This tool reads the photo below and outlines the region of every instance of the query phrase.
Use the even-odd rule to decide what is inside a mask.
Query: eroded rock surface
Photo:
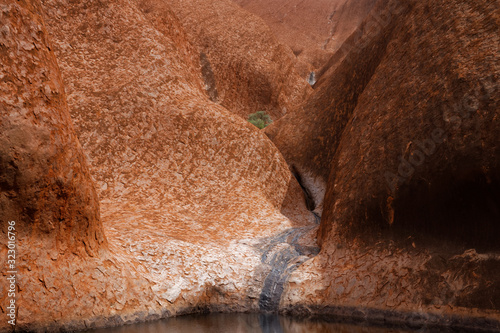
[[[266,128],[266,133],[278,147],[293,171],[310,195],[312,208],[320,215],[323,209],[323,200],[331,169],[331,164],[345,128],[351,118],[359,97],[365,89],[384,54],[392,32],[399,17],[403,15],[408,6],[401,4],[394,8],[393,12],[387,11],[386,26],[377,26],[377,30],[370,29],[373,25],[366,22],[378,22],[372,17],[385,10],[386,3],[379,2],[372,14],[359,28],[359,38],[347,40],[345,48],[350,48],[347,56],[335,55],[331,58],[342,57],[343,61],[337,69],[326,76],[320,78],[313,94],[298,108],[292,113]],[[341,54],[347,51],[343,49]]]
[[[499,194],[498,70],[496,1],[406,1],[380,0],[359,30],[326,65],[313,94],[301,107],[265,130],[274,141],[241,118],[235,105],[266,107],[277,116],[282,105],[293,105],[303,94],[284,46],[278,46],[258,20],[226,1],[209,2],[206,17],[197,1],[166,3],[156,1],[120,0],[114,2],[49,0],[37,1],[6,1],[0,8],[0,84],[1,214],[2,266],[6,258],[6,220],[18,221],[18,327],[40,331],[115,325],[187,313],[210,311],[281,311],[304,315],[336,315],[347,319],[415,325],[449,325],[460,328],[495,330],[500,329],[498,221]],[[272,82],[269,104],[253,99],[263,93],[235,74],[247,71]],[[1,283],[1,313],[5,314],[5,279]],[[220,98],[234,93],[234,105]],[[245,27],[245,39],[234,37]],[[261,54],[265,65],[253,63]],[[221,20],[230,25],[222,34]],[[320,236],[321,252],[315,237]]]
[[[182,26],[166,4],[122,0],[115,3],[84,1],[76,3],[47,0],[43,4],[66,86],[69,107],[82,145],[87,153],[100,197],[102,222],[112,250],[131,262],[140,261],[145,267],[140,271],[144,279],[151,281],[158,302],[153,308],[162,313],[167,309],[171,315],[208,310],[239,311],[257,309],[262,286],[272,267],[262,264],[260,244],[263,240],[290,229],[315,224],[314,216],[306,210],[302,193],[280,153],[263,133],[246,121],[210,99],[205,89],[197,51],[185,37]]]
[[[301,102],[311,89],[307,83],[305,75],[300,76],[296,69],[296,59],[290,48],[284,44],[280,44],[267,25],[258,17],[242,9],[230,0],[205,1],[199,0],[174,0],[169,3],[181,21],[192,42],[197,46],[206,69],[205,82],[209,91],[214,91],[214,82],[218,97],[212,99],[232,112],[247,119],[249,114],[258,111],[267,111],[275,121],[288,112]],[[213,79],[209,76],[213,72]]]
[[[283,118],[266,130],[291,165],[301,176],[310,193],[321,193],[314,198],[323,211],[319,236],[322,246],[321,254],[292,273],[283,306],[295,311],[300,303],[306,311],[321,311],[319,305],[332,305],[330,312],[350,316],[340,310],[345,306],[435,313],[480,316],[486,313],[498,319],[499,309],[497,287],[500,281],[491,274],[498,271],[499,263],[497,237],[500,233],[499,159],[500,155],[498,68],[498,18],[494,13],[498,2],[484,1],[382,2],[375,6],[375,11],[361,27],[363,33],[347,45],[338,65],[321,79],[315,91],[302,108]],[[372,317],[377,315],[362,309],[355,317]],[[377,26],[374,14],[387,18]],[[497,323],[488,329],[498,329]],[[322,202],[322,190],[326,193]]]
[[[275,1],[255,0],[233,0],[245,9],[261,17],[270,27],[280,41],[290,46],[297,57],[303,64],[301,70],[309,70],[304,76],[309,74],[309,72],[320,68],[340,47],[343,43],[356,29],[371,10],[377,0],[363,0],[359,1],[347,0],[294,0],[290,1],[280,0]]]
[[[17,271],[16,284],[17,328],[22,330],[48,329],[52,327],[76,327],[83,328],[92,323],[106,323],[118,310],[126,321],[127,316],[136,317],[142,312],[142,318],[146,317],[153,297],[148,280],[137,278],[134,261],[125,263],[108,251],[108,245],[100,220],[98,200],[83,151],[75,134],[66,103],[66,97],[52,45],[48,39],[40,5],[38,1],[5,1],[0,8],[0,150],[0,223],[2,280],[0,287],[1,331],[11,327],[7,322],[7,306],[13,297],[8,297],[7,268],[7,221],[15,221],[16,247],[15,268],[9,267],[8,271]],[[131,298],[135,303],[132,307]]]

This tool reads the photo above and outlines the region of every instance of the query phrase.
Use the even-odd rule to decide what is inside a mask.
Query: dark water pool
[[[401,333],[416,332],[406,330],[386,328],[361,326],[331,323],[320,321],[298,319],[274,315],[252,314],[209,314],[207,315],[192,315],[176,317],[153,322],[125,326],[109,329],[102,329],[87,331],[94,333],[210,333],[373,333]],[[426,332],[422,330],[417,332]]]

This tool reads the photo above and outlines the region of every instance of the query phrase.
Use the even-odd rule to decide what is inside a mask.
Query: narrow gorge
[[[499,0],[303,0],[299,1],[223,0],[0,0],[0,332],[63,332],[116,327],[193,314],[255,314],[255,320],[281,329],[272,314],[330,322],[427,331],[500,332],[500,16]],[[260,111],[273,121],[261,130],[248,121]]]

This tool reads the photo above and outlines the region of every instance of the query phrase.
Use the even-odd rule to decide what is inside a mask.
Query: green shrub
[[[264,111],[258,111],[258,112],[250,114],[248,120],[251,123],[260,129],[264,128],[273,122],[270,116]]]

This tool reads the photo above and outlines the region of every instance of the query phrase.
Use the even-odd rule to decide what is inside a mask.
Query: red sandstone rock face
[[[325,226],[335,224],[345,236],[358,234],[372,224],[383,226],[404,224],[412,234],[421,232],[443,237],[437,229],[447,233],[451,240],[460,234],[473,242],[467,246],[484,246],[496,243],[488,234],[498,232],[499,211],[495,207],[500,201],[497,190],[500,177],[500,150],[498,71],[498,54],[493,41],[499,39],[495,32],[498,23],[493,16],[493,2],[444,2],[416,4],[408,15],[408,19],[397,22],[381,58],[369,82],[359,97],[348,123],[343,131],[331,168],[329,187],[326,197]],[[477,232],[467,226],[472,219],[476,219]],[[436,14],[429,20],[424,19],[431,9]],[[447,221],[454,221],[454,230],[448,230]],[[418,211],[419,206],[428,208],[424,214]]]
[[[83,153],[74,132],[67,108],[65,95],[56,60],[51,50],[40,13],[39,5],[35,2],[18,5],[9,2],[2,13],[2,104],[1,140],[2,202],[3,224],[8,219],[18,221],[20,236],[28,236],[46,238],[44,244],[48,248],[57,248],[57,243],[64,247],[61,251],[73,251],[80,255],[93,255],[106,244],[99,218],[99,205]]]
[[[187,1],[174,0],[169,3],[181,21],[192,42],[198,47],[203,67],[205,83],[211,92],[212,99],[234,113],[246,119],[250,113],[263,110],[268,112],[274,121],[296,106],[311,89],[307,83],[305,76],[300,77],[295,68],[296,59],[289,47],[279,43],[265,23],[259,18],[243,10],[230,0],[212,1],[191,0]]]
[[[379,33],[372,34],[373,26],[366,22],[377,22],[374,17],[378,17],[380,12],[384,11],[385,3],[379,2],[372,12],[372,16],[359,27],[359,31],[349,39],[339,53],[332,57],[334,63],[344,60],[339,68],[333,65],[333,71],[327,71],[327,76],[320,78],[315,87],[314,93],[298,108],[292,113],[266,128],[266,133],[274,142],[286,159],[293,172],[301,178],[302,182],[309,192],[316,212],[321,215],[323,208],[323,200],[331,168],[331,162],[334,157],[344,129],[350,118],[360,95],[370,80],[385,50],[396,19],[401,12],[391,16],[383,32],[377,25]],[[349,59],[344,59],[346,52],[351,53]],[[365,56],[366,52],[370,53],[370,57]],[[357,45],[364,45],[362,49]]]
[[[280,41],[290,46],[300,61],[310,64],[310,70],[318,69],[337,51],[342,44],[355,30],[373,7],[375,0],[333,0],[295,0],[291,1],[279,0],[268,1],[264,0],[233,0],[245,9],[263,18],[265,22],[269,25]]]
[[[322,243],[322,253],[301,267],[292,275],[282,306],[294,312],[299,303],[315,312],[321,304],[407,310],[425,310],[431,312],[481,315],[482,310],[498,319],[498,277],[492,276],[500,267],[498,253],[500,186],[500,152],[498,70],[498,19],[495,14],[496,1],[438,1],[410,2],[403,7],[399,2],[381,1],[361,28],[361,33],[344,46],[347,53],[336,57],[339,63],[327,71],[308,101],[294,113],[283,118],[266,130],[311,192],[327,190],[323,202],[321,194],[315,197],[323,212],[319,236]],[[376,16],[385,18],[384,24],[377,24]],[[304,299],[323,299],[323,302],[308,301]],[[338,309],[331,308],[329,313],[339,313]]]
[[[180,314],[203,308],[230,310],[258,309],[260,293],[271,266],[261,260],[263,243],[276,242],[273,237],[289,229],[314,224],[314,218],[305,208],[300,187],[294,181],[282,156],[263,132],[220,105],[211,101],[202,84],[202,72],[196,65],[198,54],[185,38],[178,20],[172,14],[168,6],[146,1],[107,3],[88,1],[69,3],[62,1],[44,0],[43,4],[66,86],[69,107],[81,142],[88,155],[101,200],[101,216],[111,249],[126,262],[142,262],[145,266],[140,272],[145,280],[151,281],[157,304],[148,308],[156,313]],[[314,247],[314,237],[308,240]]]
[[[7,288],[7,221],[15,221],[17,245],[16,260],[17,279],[16,284],[17,328],[27,330],[48,329],[52,326],[85,327],[83,320],[97,320],[99,316],[110,317],[114,311],[120,310],[125,317],[130,308],[130,299],[140,300],[141,305],[136,304],[134,312],[146,311],[152,298],[147,281],[138,281],[133,262],[129,262],[125,270],[122,263],[109,253],[107,243],[100,220],[98,200],[82,149],[75,134],[66,103],[66,97],[52,45],[48,40],[40,4],[35,1],[22,2],[8,1],[2,5],[0,15],[1,28],[0,37],[0,190],[0,222],[2,281],[0,285],[1,316],[6,318],[8,297]],[[7,320],[1,320],[0,331],[8,328]]]
[[[213,100],[216,91],[204,87],[217,82],[206,78],[231,72],[231,68],[216,69],[208,53],[200,57],[197,35],[183,28],[201,17],[188,12],[178,19],[167,4],[154,1],[86,1],[44,0],[41,7],[37,2],[10,2],[1,8],[0,49],[1,162],[0,166],[2,247],[0,265],[5,266],[5,220],[19,220],[18,324],[21,329],[76,328],[113,325],[205,310],[240,311],[278,309],[295,313],[333,313],[356,317],[358,312],[343,307],[365,308],[364,315],[391,321],[422,319],[421,312],[479,318],[470,322],[498,328],[499,313],[498,294],[499,258],[494,236],[498,234],[495,211],[498,207],[498,56],[491,47],[498,44],[494,2],[422,2],[399,8],[396,2],[379,1],[372,14],[396,14],[378,28],[370,17],[338,57],[328,65],[314,93],[298,111],[281,119],[266,132],[276,143],[310,197],[307,201],[280,153],[263,133]],[[455,197],[441,193],[457,183],[459,204],[466,207],[468,197],[488,214],[476,214],[475,219],[484,231],[474,235],[463,220],[437,220],[448,231],[455,228],[468,239],[433,234],[418,210],[441,216],[431,200]],[[419,166],[399,183],[387,183],[386,172],[399,172],[398,157],[416,157],[417,142],[441,137],[433,131],[441,126],[449,134]],[[306,209],[325,207],[321,229],[322,251],[317,257],[315,217]],[[100,197],[101,225],[97,200],[86,163],[87,159]],[[0,282],[1,312],[5,315],[5,282]],[[459,100],[458,114],[440,106],[455,105]],[[222,59],[222,46],[208,49]],[[219,14],[232,10],[212,4]],[[463,323],[462,317],[437,321]],[[68,108],[82,147],[74,135]],[[470,250],[481,239],[486,247]],[[417,319],[401,315],[418,312]],[[64,89],[56,66],[61,66]],[[52,44],[47,39],[42,12]],[[457,212],[478,213],[478,208]],[[194,12],[193,2],[185,6]],[[240,103],[254,103],[250,97]]]
[[[292,178],[281,155],[265,136],[251,125],[208,99],[197,65],[197,53],[185,38],[181,28],[168,7],[156,7],[152,12],[147,2],[137,4],[125,1],[119,3],[44,1],[43,7],[54,44],[48,43],[42,20],[40,4],[10,3],[2,8],[2,109],[2,267],[6,258],[5,222],[12,219],[19,223],[19,264],[17,325],[22,329],[40,330],[115,325],[207,308],[230,310],[256,309],[264,280],[272,267],[261,259],[262,251],[286,241],[272,239],[277,234],[315,221],[305,208],[300,188]],[[109,251],[99,218],[99,207],[83,154],[73,130],[57,65],[51,49],[59,56],[68,95],[68,102],[100,192],[104,231],[110,241]],[[6,284],[2,281],[2,314],[6,312]],[[3,320],[0,329],[8,329]]]

